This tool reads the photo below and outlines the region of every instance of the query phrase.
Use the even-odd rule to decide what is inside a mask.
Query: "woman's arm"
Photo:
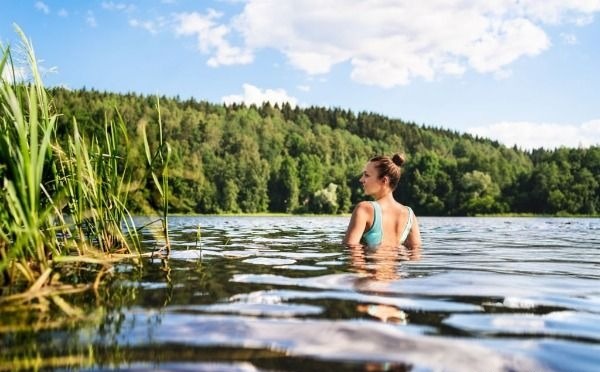
[[[407,248],[414,250],[420,250],[421,246],[421,238],[419,226],[416,216],[414,218],[413,224],[406,240],[404,244]]]
[[[345,236],[342,243],[350,245],[359,244],[363,234],[367,227],[369,220],[370,215],[372,212],[372,208],[368,202],[363,201],[358,204],[355,208],[352,214]]]

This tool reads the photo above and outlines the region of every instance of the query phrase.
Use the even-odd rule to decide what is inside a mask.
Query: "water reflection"
[[[345,248],[349,250],[352,270],[361,275],[356,281],[356,289],[359,291],[370,288],[375,281],[380,284],[397,280],[402,277],[401,266],[401,261],[416,260],[420,259],[420,247],[415,249],[410,249],[403,246],[386,246],[384,245],[373,248],[361,245],[352,245],[348,244]],[[358,312],[366,314],[381,321],[404,325],[408,322],[407,314],[401,309],[392,305],[377,303],[372,303],[368,304],[359,304],[356,308]]]
[[[402,261],[419,260],[421,248],[415,249],[410,249],[403,246],[381,246],[374,248],[369,248],[362,245],[346,245],[346,248],[349,250],[352,270],[363,275],[372,280],[384,282],[396,280],[401,277],[400,265]]]

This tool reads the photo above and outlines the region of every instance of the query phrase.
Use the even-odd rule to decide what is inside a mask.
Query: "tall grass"
[[[100,139],[93,137],[88,145],[81,135],[75,118],[73,124],[73,134],[67,138],[66,150],[56,145],[55,152],[56,165],[55,184],[65,192],[58,201],[72,220],[75,233],[79,243],[76,248],[97,246],[102,253],[112,253],[116,250],[124,251],[139,250],[139,242],[133,222],[126,207],[130,181],[126,177],[126,159],[118,155],[118,145],[117,138],[122,138],[127,142],[126,126],[121,122],[117,125],[111,122],[105,123],[104,138]],[[119,164],[125,162],[125,167]]]
[[[10,49],[3,49],[3,57],[0,66],[2,77],[0,88],[0,157],[3,169],[2,206],[5,210],[0,233],[0,269],[5,280],[11,280],[19,274],[32,283],[50,268],[49,261],[52,257],[60,254],[60,246],[57,242],[55,230],[48,228],[54,224],[55,210],[51,202],[44,194],[43,178],[50,170],[48,166],[51,155],[51,142],[57,116],[51,113],[47,96],[42,84],[33,50],[22,32],[18,30],[24,43],[31,74],[31,84],[18,83]],[[6,69],[12,76],[6,79]]]
[[[146,125],[144,122],[141,127],[143,136],[145,153],[149,171],[152,177],[154,184],[161,196],[162,203],[161,207],[162,211],[161,221],[162,225],[162,232],[164,236],[167,253],[170,252],[170,246],[168,226],[168,197],[169,193],[168,176],[168,164],[170,159],[171,151],[170,145],[164,141],[162,133],[162,122],[160,112],[160,103],[157,99],[157,105],[159,132],[158,145],[154,152],[151,151],[146,130]]]
[[[136,228],[127,207],[130,185],[127,156],[119,153],[119,149],[128,147],[127,129],[121,118],[115,122],[105,119],[104,132],[99,136],[84,138],[74,118],[72,133],[61,142],[56,136],[57,115],[53,111],[38,69],[33,47],[17,26],[30,70],[28,81],[21,80],[16,76],[10,47],[2,47],[0,95],[0,304],[11,297],[26,301],[39,297],[36,293],[54,293],[49,289],[52,285],[65,291],[73,291],[59,282],[59,265],[71,262],[98,264],[105,266],[118,258],[140,256],[140,246]],[[163,230],[168,241],[167,215],[168,211],[168,164],[170,147],[163,139],[159,112],[160,135],[158,147],[153,154],[144,132],[145,147],[150,171],[163,200]],[[68,312],[70,307],[61,298],[51,295],[55,304]],[[88,283],[84,289],[98,284],[99,279],[107,270],[100,270],[95,283]]]

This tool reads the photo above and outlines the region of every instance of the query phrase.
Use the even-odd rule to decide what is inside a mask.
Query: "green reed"
[[[104,253],[115,253],[115,250],[131,252],[131,244],[136,251],[139,247],[139,242],[133,222],[126,206],[129,189],[129,181],[126,177],[126,160],[118,154],[118,137],[128,143],[125,126],[120,120],[118,124],[105,120],[103,139],[93,138],[89,141],[85,140],[80,133],[76,120],[73,120],[73,134],[68,137],[66,148],[55,146],[56,160],[55,184],[63,188],[65,194],[60,200],[64,205],[64,210],[73,220],[74,231],[80,243],[85,243],[86,247],[97,246]]]
[[[132,183],[126,155],[119,154],[119,150],[129,146],[126,127],[119,115],[116,123],[105,118],[104,132],[90,138],[83,136],[74,118],[72,133],[61,142],[56,135],[57,119],[39,73],[33,48],[20,29],[16,27],[26,53],[30,74],[28,81],[24,82],[16,76],[10,48],[2,47],[0,95],[0,305],[10,299],[26,303],[41,296],[48,296],[56,306],[68,312],[73,309],[55,292],[72,293],[75,289],[60,282],[60,265],[74,263],[102,265],[95,281],[77,289],[96,288],[110,263],[118,259],[141,256],[136,226],[126,206]],[[163,139],[159,111],[159,144],[153,155],[144,132],[145,149],[149,160],[149,169],[163,200],[163,231],[168,241],[167,217],[168,209],[168,162],[171,148]],[[28,288],[25,292],[14,294],[13,287]]]
[[[168,199],[169,195],[168,174],[168,165],[171,154],[171,147],[163,138],[162,122],[160,112],[160,103],[158,99],[156,107],[158,115],[159,135],[157,148],[152,152],[150,147],[146,130],[146,124],[144,121],[141,128],[143,136],[145,153],[149,171],[152,177],[155,186],[161,196],[162,206],[162,213],[161,217],[162,229],[162,233],[164,236],[167,255],[170,251],[170,246],[168,226]]]
[[[0,70],[12,72],[12,80],[5,79],[3,74],[0,86],[0,157],[3,168],[2,208],[6,209],[0,232],[0,272],[4,273],[4,279],[17,275],[13,270],[17,270],[31,283],[49,268],[49,261],[53,256],[61,254],[60,247],[57,243],[55,231],[48,228],[53,219],[54,209],[43,191],[44,176],[48,171],[48,161],[51,156],[51,140],[58,116],[51,114],[47,96],[42,84],[33,50],[20,30],[18,30],[26,46],[28,63],[31,69],[31,84],[18,84],[10,50],[3,48],[3,56]],[[36,265],[28,265],[32,260]],[[9,263],[14,263],[13,267],[8,267]]]

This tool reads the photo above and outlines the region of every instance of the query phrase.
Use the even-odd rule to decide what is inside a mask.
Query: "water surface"
[[[239,370],[439,370],[534,371],[547,370],[596,370],[600,362],[600,219],[524,218],[420,218],[423,248],[417,252],[389,247],[375,251],[345,248],[339,244],[348,222],[348,217],[171,217],[170,222],[172,250],[168,259],[156,256],[144,260],[141,268],[126,262],[117,266],[105,294],[72,297],[73,303],[99,314],[89,322],[64,323],[34,332],[9,330],[0,333],[3,359],[34,354],[64,359],[57,366],[73,364],[88,369]],[[144,236],[146,252],[161,246],[160,239],[150,234]]]

